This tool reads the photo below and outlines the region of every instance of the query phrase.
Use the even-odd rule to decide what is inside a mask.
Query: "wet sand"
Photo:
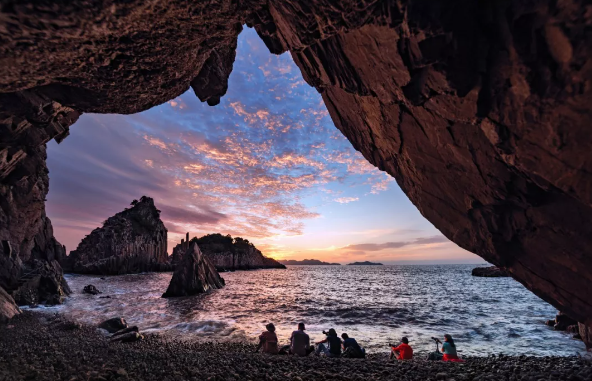
[[[469,357],[465,363],[429,362],[423,359],[401,362],[387,361],[387,353],[370,355],[368,359],[331,359],[315,357],[300,358],[291,356],[274,356],[253,353],[255,345],[244,343],[216,343],[168,340],[164,336],[147,335],[143,341],[132,343],[113,343],[96,328],[71,322],[59,315],[50,315],[28,311],[12,321],[10,325],[0,327],[0,380],[160,380],[319,380],[323,379],[342,380],[553,380],[587,381],[592,379],[592,362],[578,357],[529,357],[523,356]]]

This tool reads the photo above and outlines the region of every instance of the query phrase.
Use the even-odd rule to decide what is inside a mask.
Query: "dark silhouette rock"
[[[565,331],[567,330],[569,326],[577,325],[579,323],[578,322],[562,312],[558,312],[557,316],[556,314],[554,329],[560,331]]]
[[[303,260],[280,260],[279,262],[284,265],[342,265],[339,263],[331,263],[318,260],[314,259],[305,259]]]
[[[592,326],[592,169],[592,135],[589,131],[592,67],[592,38],[586,29],[592,19],[587,1],[522,0],[493,2],[458,1],[366,1],[315,1],[181,2],[163,1],[149,8],[140,0],[101,2],[78,0],[53,8],[28,0],[3,6],[0,21],[0,201],[0,238],[26,257],[42,223],[44,197],[47,193],[44,158],[46,141],[63,139],[81,112],[135,113],[172,99],[192,87],[199,99],[215,105],[225,92],[234,57],[237,37],[244,23],[254,28],[273,54],[290,51],[305,80],[320,92],[336,126],[371,163],[394,176],[414,204],[446,237],[491,263],[507,269],[513,277],[542,298],[586,325]]]
[[[0,324],[6,323],[16,315],[20,314],[21,311],[16,304],[13,298],[0,286]]]
[[[107,320],[103,322],[98,327],[106,330],[110,333],[116,333],[116,332],[127,328],[128,326],[127,321],[126,323],[125,319],[119,317],[115,317]]]
[[[224,287],[224,281],[218,273],[215,267],[205,255],[201,251],[197,243],[197,239],[193,239],[189,243],[188,247],[182,259],[177,263],[170,283],[167,290],[162,297],[189,296]]]
[[[144,339],[143,335],[136,331],[132,331],[111,338],[111,342],[116,342],[118,341],[124,343],[139,341]]]
[[[383,264],[381,263],[376,263],[368,261],[364,261],[360,262],[355,262],[347,264],[350,266],[383,266]]]
[[[63,276],[63,272],[57,260],[47,261],[35,259],[24,266],[20,277],[17,284],[11,288],[11,293],[15,301],[19,305],[29,305],[46,304],[53,305],[62,303],[64,297],[72,292]]]
[[[92,295],[96,295],[102,293],[93,285],[88,285],[83,288],[83,293],[91,294]]]
[[[132,332],[139,332],[139,328],[136,326],[131,326],[133,327],[128,327],[120,330],[112,334],[111,338]]]
[[[511,276],[507,271],[496,266],[492,266],[488,267],[478,267],[473,269],[471,274],[472,276],[481,277],[509,277]]]
[[[165,271],[170,269],[167,250],[167,230],[160,218],[160,212],[155,206],[152,198],[143,196],[139,202],[135,202],[132,207],[121,212],[107,219],[101,228],[97,228],[82,240],[77,249],[71,252],[67,260],[66,270],[76,273],[112,275],[150,271]]]
[[[285,269],[285,266],[274,259],[266,257],[251,243],[247,240],[240,237],[233,238],[229,235],[213,234],[208,234],[196,240],[202,253],[207,256],[209,260],[216,268],[220,272],[227,271],[278,268]],[[172,259],[172,264],[179,263],[190,244],[188,240],[189,233],[187,233],[186,240],[177,245],[173,250]]]

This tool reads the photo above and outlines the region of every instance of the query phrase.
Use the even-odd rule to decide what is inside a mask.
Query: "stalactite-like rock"
[[[160,219],[160,211],[156,209],[152,198],[144,196],[140,200],[132,203],[133,207],[125,210],[107,219],[102,227],[94,230],[82,240],[77,249],[71,252],[66,262],[67,271],[78,273],[111,275],[142,272],[147,271],[164,271],[170,269],[167,250],[167,231],[163,223]]]
[[[167,290],[162,297],[166,297],[189,296],[224,287],[224,281],[218,273],[215,267],[201,251],[195,238],[188,243],[185,252],[181,260],[176,264],[173,276]]]
[[[284,265],[271,258],[266,257],[251,243],[247,240],[240,237],[233,238],[229,235],[225,236],[220,234],[210,234],[199,238],[194,238],[198,244],[202,252],[216,268],[220,272],[227,271],[242,270],[265,269],[275,268],[286,269]],[[187,233],[186,240],[177,245],[173,250],[172,259],[172,263],[175,264],[179,262],[191,243],[188,239],[190,233]]]

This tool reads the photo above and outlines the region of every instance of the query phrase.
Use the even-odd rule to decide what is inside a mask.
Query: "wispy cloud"
[[[360,199],[357,197],[343,197],[333,200],[335,201],[342,204],[346,204],[352,202],[357,201]]]
[[[171,242],[177,241],[185,230],[197,234],[220,232],[260,239],[303,234],[306,222],[321,217],[316,208],[305,200],[314,197],[317,204],[348,203],[387,189],[390,178],[367,162],[335,128],[319,94],[305,83],[289,55],[271,56],[253,31],[247,31],[240,39],[235,68],[229,82],[229,92],[214,109],[202,103],[190,92],[143,113],[127,116],[105,115],[84,115],[72,129],[71,134],[59,147],[52,143],[49,148],[49,163],[51,182],[48,210],[56,228],[56,235],[72,250],[85,234],[106,218],[128,206],[130,201],[144,195],[153,197],[169,230]],[[351,197],[338,197],[346,187]]]
[[[338,250],[362,253],[367,252],[380,251],[390,249],[398,249],[406,246],[417,245],[423,245],[443,243],[450,242],[446,237],[442,236],[433,236],[429,237],[425,237],[419,238],[409,241],[400,241],[381,243],[382,244],[372,243],[353,244],[341,248]]]

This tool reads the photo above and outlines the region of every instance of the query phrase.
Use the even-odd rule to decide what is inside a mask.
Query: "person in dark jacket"
[[[316,354],[319,355],[323,354],[327,357],[341,357],[342,341],[337,335],[336,331],[332,327],[328,332],[322,331],[327,336],[324,340],[317,342]]]
[[[354,338],[350,338],[346,332],[341,335],[343,341],[342,342],[343,352],[342,357],[351,358],[365,358],[365,350],[362,348],[360,346]]]

